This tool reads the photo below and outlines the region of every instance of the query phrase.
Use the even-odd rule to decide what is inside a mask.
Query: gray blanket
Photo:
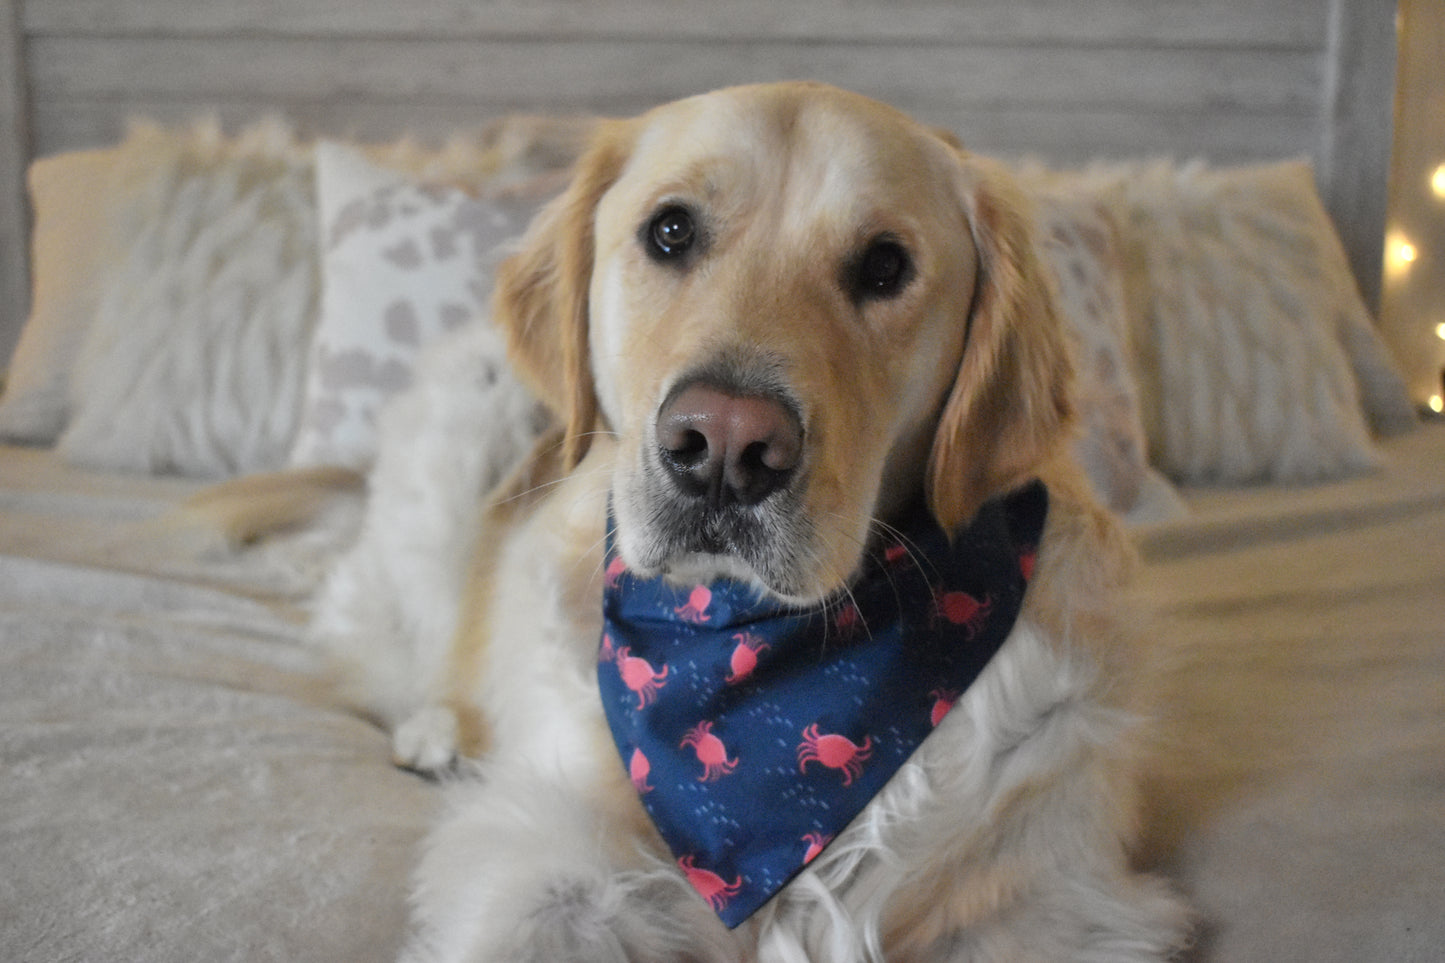
[[[0,448],[0,959],[17,961],[390,960],[404,938],[406,880],[415,847],[439,802],[439,787],[390,767],[386,736],[328,699],[317,664],[301,643],[300,614],[324,546],[303,545],[186,565],[139,535],[135,523],[156,515],[192,489],[188,483],[93,475],[65,469],[47,453]],[[1156,610],[1158,647],[1168,659],[1171,720],[1160,729],[1166,763],[1151,788],[1151,858],[1193,896],[1203,915],[1197,959],[1214,961],[1421,961],[1445,956],[1445,431],[1429,427],[1390,444],[1390,469],[1373,477],[1313,489],[1188,492],[1193,515],[1140,533],[1148,564],[1142,588]]]

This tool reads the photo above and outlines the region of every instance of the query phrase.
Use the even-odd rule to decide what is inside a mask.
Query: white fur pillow
[[[1134,508],[1148,473],[1145,438],[1131,369],[1128,324],[1122,264],[1114,226],[1106,208],[1099,202],[1060,193],[1044,193],[1037,197],[1038,244],[1042,258],[1055,278],[1060,308],[1070,332],[1078,376],[1076,394],[1083,429],[1075,449],[1100,500],[1123,514]]]
[[[409,386],[418,352],[441,334],[486,316],[493,275],[510,239],[520,235],[541,201],[528,192],[479,200],[455,188],[420,183],[401,172],[373,164],[357,149],[325,142],[317,146],[317,189],[323,230],[320,237],[323,280],[322,313],[309,353],[303,411],[290,462],[297,465],[327,463],[366,468],[375,456],[377,415],[389,397]]]
[[[126,242],[120,259],[105,278],[94,317],[70,382],[71,421],[57,443],[61,454],[72,462],[98,468],[217,477],[282,465],[293,436],[305,355],[316,313],[315,212],[310,158],[280,126],[268,123],[230,141],[214,125],[183,133],[138,127],[123,146],[122,162],[135,186],[112,213],[114,229]]]
[[[1132,332],[1144,420],[1154,462],[1172,477],[1193,482],[1312,481],[1343,476],[1376,466],[1377,456],[1362,407],[1359,374],[1370,372],[1378,389],[1374,405],[1387,421],[1389,389],[1380,387],[1391,365],[1372,328],[1306,164],[1293,163],[1215,170],[1158,163],[1109,166],[1071,179],[1075,189],[1118,204],[1116,217],[1130,237]],[[1409,404],[1400,380],[1398,398]]]

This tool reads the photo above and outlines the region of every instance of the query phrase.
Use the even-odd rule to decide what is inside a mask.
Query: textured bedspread
[[[294,595],[307,581],[268,556],[187,568],[183,578],[158,550],[147,551],[131,523],[154,514],[191,489],[189,485],[61,472],[47,454],[0,449],[0,959],[8,961],[361,961],[394,959],[405,930],[405,875],[438,793],[433,786],[388,766],[388,741],[377,729],[327,703],[317,666],[302,647]]]
[[[1183,741],[1164,801],[1182,838],[1171,864],[1208,919],[1200,957],[1207,960],[1390,963],[1445,960],[1445,427],[1432,424],[1388,446],[1389,468],[1371,478],[1290,491],[1192,493],[1193,518],[1152,531],[1144,539],[1147,587],[1157,600],[1176,665],[1173,688]]]
[[[315,545],[184,566],[137,534],[136,524],[192,490],[186,483],[89,475],[60,468],[49,454],[0,448],[0,959],[32,961],[390,960],[404,935],[406,877],[415,845],[440,800],[438,787],[390,767],[385,735],[328,701],[317,666],[300,643],[300,605],[314,576]],[[1212,961],[1421,961],[1445,956],[1445,430],[1432,426],[1389,445],[1390,468],[1371,478],[1307,489],[1191,492],[1191,518],[1144,530],[1145,590],[1159,611],[1159,643],[1174,667],[1167,681],[1178,720],[1168,731],[1170,769],[1155,788],[1161,865],[1192,893],[1205,918],[1197,958]]]

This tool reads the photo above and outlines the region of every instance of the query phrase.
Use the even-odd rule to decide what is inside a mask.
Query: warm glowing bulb
[[[1403,275],[1421,254],[1406,235],[1405,231],[1393,230],[1387,237],[1384,246],[1384,265],[1394,275]]]
[[[1445,323],[1441,323],[1436,325],[1435,332],[1436,336],[1441,340],[1445,340]]]
[[[1434,193],[1440,197],[1445,198],[1445,164],[1442,164],[1434,170],[1431,180],[1431,186]]]
[[[1418,251],[1414,245],[1401,234],[1396,233],[1390,238],[1387,248],[1386,264],[1392,274],[1401,275],[1408,271],[1411,265],[1418,257]]]
[[[1431,410],[1436,413],[1445,413],[1445,398],[1439,394],[1435,394],[1430,397],[1428,404]]]

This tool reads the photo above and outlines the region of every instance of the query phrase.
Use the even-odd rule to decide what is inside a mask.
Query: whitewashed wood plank
[[[1084,110],[1061,108],[979,108],[927,107],[916,112],[918,119],[956,131],[973,150],[1006,157],[1032,156],[1061,164],[1080,164],[1096,158],[1125,159],[1143,157],[1203,158],[1220,163],[1308,156],[1319,140],[1313,114],[1281,113],[1240,114],[1207,110],[1199,113]],[[126,117],[146,117],[167,124],[184,124],[200,117],[217,116],[230,131],[280,112],[274,103],[232,102],[217,106],[203,103],[130,99],[125,101],[51,103],[40,99],[34,103],[36,150],[41,154],[111,143],[123,135]],[[457,105],[414,105],[353,100],[342,104],[293,102],[284,106],[284,115],[302,134],[386,142],[406,135],[437,143],[454,133],[479,129],[508,110]]]
[[[1204,110],[1159,112],[1016,108],[999,110],[919,111],[919,119],[955,130],[972,150],[1010,158],[1035,157],[1057,164],[1082,165],[1094,160],[1137,160],[1141,158],[1202,159],[1218,165],[1311,156],[1318,136],[1314,117],[1297,113],[1241,113]]]
[[[29,216],[25,184],[25,173],[29,157],[29,113],[26,94],[24,50],[15,0],[0,0],[0,372],[7,365],[28,312],[29,294],[28,254]]]
[[[1075,0],[899,0],[887,3],[841,0],[782,2],[768,0],[593,0],[584,4],[571,0],[407,0],[147,0],[143,3],[112,0],[39,0],[26,6],[26,31],[48,35],[219,35],[241,32],[253,35],[462,38],[646,38],[840,40],[915,40],[981,43],[1017,42],[1073,44],[1232,45],[1316,48],[1323,46],[1326,0],[1094,0],[1085,7]]]
[[[408,136],[423,143],[440,144],[450,136],[479,132],[490,122],[515,112],[499,108],[458,105],[414,105],[351,100],[341,103],[233,101],[222,104],[168,100],[162,101],[129,98],[118,101],[68,101],[56,103],[38,100],[33,104],[35,154],[39,156],[113,143],[123,137],[131,118],[148,120],[171,126],[183,126],[200,121],[219,120],[227,131],[235,132],[264,119],[278,119],[291,125],[300,136],[387,143]]]
[[[445,102],[627,110],[732,83],[789,78],[812,78],[843,84],[907,108],[943,104],[1047,105],[1192,109],[1205,106],[1249,112],[1316,109],[1320,84],[1318,57],[1313,53],[1267,51],[967,47],[921,47],[904,44],[747,44],[672,42],[434,42],[271,39],[42,38],[31,41],[34,96],[48,100],[179,97],[224,100],[236,98],[319,101],[358,98],[412,103]]]

